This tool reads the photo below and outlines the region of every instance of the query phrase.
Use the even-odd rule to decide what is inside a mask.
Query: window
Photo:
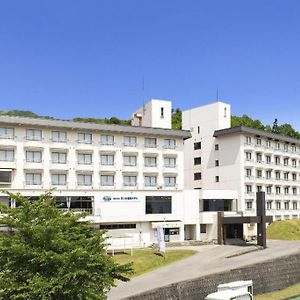
[[[284,144],[284,151],[287,152],[288,152],[288,145],[286,144]]]
[[[266,155],[266,162],[267,164],[271,164],[271,156],[270,155]]]
[[[198,134],[200,134],[200,126],[198,126],[197,129]]]
[[[67,155],[66,153],[60,152],[53,152],[52,151],[51,156],[52,163],[64,164],[66,163]]]
[[[246,177],[250,178],[252,175],[252,170],[250,169],[246,169]]]
[[[280,180],[281,175],[280,172],[281,171],[277,171],[276,170],[275,175],[276,180]]]
[[[42,174],[38,173],[26,173],[25,176],[25,181],[26,185],[41,185],[42,178]]]
[[[172,187],[176,186],[176,177],[174,176],[165,176],[164,179],[164,185],[167,187]]]
[[[261,138],[257,138],[256,143],[259,147],[260,146],[262,145],[262,141]]]
[[[284,190],[284,194],[287,195],[289,194],[289,187],[285,187]]]
[[[156,167],[157,165],[157,158],[155,157],[146,157],[144,158],[145,166],[146,167]]]
[[[164,118],[164,109],[162,106],[160,112],[160,117],[163,118]]]
[[[262,154],[261,153],[257,153],[256,156],[257,162],[260,163],[262,162]]]
[[[275,191],[276,189],[276,195],[282,194],[281,193],[281,188],[277,186],[276,185]]]
[[[110,135],[101,135],[101,141],[100,141],[102,145],[114,145],[114,136]]]
[[[215,144],[215,151],[219,151],[219,144]]]
[[[267,140],[266,143],[266,148],[271,148],[272,146],[272,142],[269,140]]]
[[[201,157],[195,157],[194,160],[194,165],[200,165],[201,163]]]
[[[131,176],[125,175],[127,176],[123,176],[124,184],[124,186],[136,186],[137,184],[137,176]]]
[[[281,202],[280,201],[276,201],[276,209],[279,210],[281,209]]]
[[[92,154],[77,153],[79,154],[77,154],[78,164],[83,165],[88,165],[92,164]]]
[[[134,229],[136,228],[136,224],[117,224],[113,223],[115,224],[100,224],[100,225],[99,229],[102,230],[111,230],[128,229]]]
[[[134,136],[124,136],[124,146],[135,147],[137,144],[137,138]]]
[[[100,157],[100,161],[101,165],[114,165],[114,155],[110,154],[102,154]]]
[[[266,173],[266,179],[271,179],[272,170],[271,172],[271,170],[267,170]]]
[[[40,151],[26,151],[26,162],[41,163],[42,161],[42,152]]]
[[[289,159],[288,158],[284,158],[284,166],[288,166],[289,162]]]
[[[14,150],[0,150],[0,161],[5,161],[10,162],[14,161]]]
[[[78,133],[78,143],[88,144],[92,144],[92,134],[88,133]]]
[[[203,211],[234,211],[234,210],[236,206],[236,200],[234,199],[203,199]]]
[[[247,145],[251,145],[251,137],[250,136],[246,136],[245,139],[245,141]]]
[[[258,192],[262,192],[262,187],[263,186],[259,185],[256,187],[257,191]]]
[[[246,210],[252,210],[253,202],[251,201],[247,201],[246,204]]]
[[[295,200],[293,203],[293,210],[297,210],[297,202]]]
[[[55,142],[66,142],[67,140],[67,134],[66,132],[58,131],[52,131],[52,141]]]
[[[276,143],[276,149],[279,150],[280,150],[280,143]]]
[[[100,178],[100,182],[101,186],[113,186],[114,184],[114,175],[101,175]]]
[[[252,186],[250,185],[246,185],[246,192],[247,194],[251,194],[252,192]]]
[[[66,185],[66,183],[67,175],[65,174],[53,174],[52,173],[51,178],[52,185]]]
[[[288,181],[289,179],[289,174],[290,173],[286,172],[284,174],[284,180]]]
[[[289,201],[285,201],[284,204],[284,208],[285,210],[289,210]]]
[[[293,195],[297,195],[297,188],[295,187],[292,188]]]
[[[145,138],[145,147],[150,148],[156,148],[157,146],[157,139],[155,138]]]
[[[172,197],[170,196],[146,196],[146,214],[171,214],[172,212]]]
[[[152,187],[157,185],[157,176],[145,176],[144,181],[145,179],[145,186],[149,187],[150,186]]]
[[[257,170],[257,175],[256,173],[257,177],[258,178],[262,178],[262,170]]]
[[[26,139],[29,140],[34,141],[38,141],[42,140],[42,132],[41,130],[33,129],[26,129]]]
[[[253,153],[249,152],[244,153],[246,154],[246,160],[249,161],[252,159],[252,154]]]
[[[167,149],[175,149],[176,147],[176,143],[175,139],[164,139],[164,148]]]
[[[12,128],[0,127],[0,139],[14,139],[14,128]]]
[[[218,167],[219,165],[219,160],[215,160],[215,167]]]
[[[219,176],[215,176],[215,182],[219,182],[220,181]]]
[[[275,164],[278,165],[280,164],[280,157],[279,156],[275,156]]]
[[[201,180],[202,178],[202,173],[200,172],[196,173],[194,173],[194,180]]]
[[[11,171],[0,171],[0,183],[5,184],[11,183]]]
[[[176,166],[176,158],[174,157],[164,157],[164,167],[173,168],[177,167]]]
[[[127,156],[123,156],[123,160],[124,166],[136,166],[137,164],[137,158],[136,156],[132,156],[126,155]]]
[[[272,208],[272,201],[267,201],[267,210],[271,210]]]
[[[272,186],[267,186],[266,188],[266,192],[269,196],[272,192]]]
[[[296,146],[292,146],[292,152],[295,153],[296,153],[297,147]]]
[[[297,177],[297,175],[298,174],[294,173],[292,175],[292,180],[295,181],[296,181]]]
[[[92,175],[82,174],[78,174],[77,177],[77,182],[78,186],[91,186],[92,184]]]
[[[297,164],[296,159],[293,159],[292,162],[292,167],[296,168],[297,166]]]
[[[206,224],[200,224],[200,233],[206,233]]]
[[[195,142],[194,145],[194,150],[200,150],[201,148],[201,142]]]

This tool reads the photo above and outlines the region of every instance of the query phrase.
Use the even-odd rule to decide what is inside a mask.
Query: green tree
[[[176,109],[172,109],[172,128],[175,129],[181,129],[182,127],[182,111],[178,108]]]
[[[258,120],[254,120],[247,115],[243,115],[242,117],[234,116],[231,117],[231,126],[234,127],[240,126],[244,126],[252,128],[264,130],[265,128],[265,126]]]
[[[10,233],[0,233],[0,299],[40,299],[44,300],[53,299],[73,300],[80,299],[106,299],[106,294],[113,285],[115,280],[128,280],[127,276],[131,271],[131,265],[117,265],[105,251],[103,232],[94,230],[90,224],[82,220],[83,214],[65,213],[58,209],[53,198],[50,193],[43,195],[36,201],[31,202],[19,194],[8,193],[9,197],[15,199],[18,204],[17,208],[9,208],[4,205],[0,206],[1,218],[1,223],[11,229]]]

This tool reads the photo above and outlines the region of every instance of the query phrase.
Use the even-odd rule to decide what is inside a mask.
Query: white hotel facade
[[[85,211],[89,214],[88,218],[95,224],[96,228],[104,228],[130,238],[128,242],[137,247],[147,246],[156,241],[156,228],[159,224],[165,227],[166,239],[170,241],[181,241],[189,238],[189,234],[194,234],[191,238],[200,239],[198,206],[196,191],[184,191],[183,152],[184,140],[190,137],[189,131],[171,129],[171,117],[170,102],[151,101],[154,106],[151,110],[159,109],[160,128],[83,123],[67,121],[5,116],[0,116],[0,187],[26,196],[33,200],[41,194],[51,189],[62,209]],[[2,194],[0,201],[12,207],[16,205],[6,196]],[[183,208],[188,204],[188,209]]]
[[[94,223],[96,228],[107,229],[121,244],[125,240],[135,247],[148,246],[156,241],[156,226],[161,225],[165,228],[166,241],[203,240],[217,239],[217,211],[223,210],[226,215],[255,215],[255,191],[266,191],[267,213],[277,219],[300,218],[300,141],[266,132],[242,127],[230,128],[230,105],[219,102],[184,111],[182,117],[182,130],[171,130],[171,101],[152,100],[132,114],[132,126],[84,123],[58,120],[4,116],[0,116],[0,188],[23,194],[33,200],[41,194],[51,189],[61,209],[85,211],[89,214],[87,218]],[[244,236],[255,235],[255,225],[244,225]],[[0,194],[0,201],[12,207],[17,205],[4,194]]]

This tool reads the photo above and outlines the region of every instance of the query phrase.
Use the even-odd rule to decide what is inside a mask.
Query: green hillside
[[[294,219],[292,220],[276,221],[269,225],[267,229],[267,238],[269,239],[284,240],[300,240],[300,219]]]

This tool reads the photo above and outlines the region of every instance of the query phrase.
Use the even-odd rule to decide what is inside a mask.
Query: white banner
[[[165,252],[165,244],[164,235],[164,231],[163,226],[162,228],[159,224],[157,227],[157,236],[158,244],[158,248],[160,252]]]

